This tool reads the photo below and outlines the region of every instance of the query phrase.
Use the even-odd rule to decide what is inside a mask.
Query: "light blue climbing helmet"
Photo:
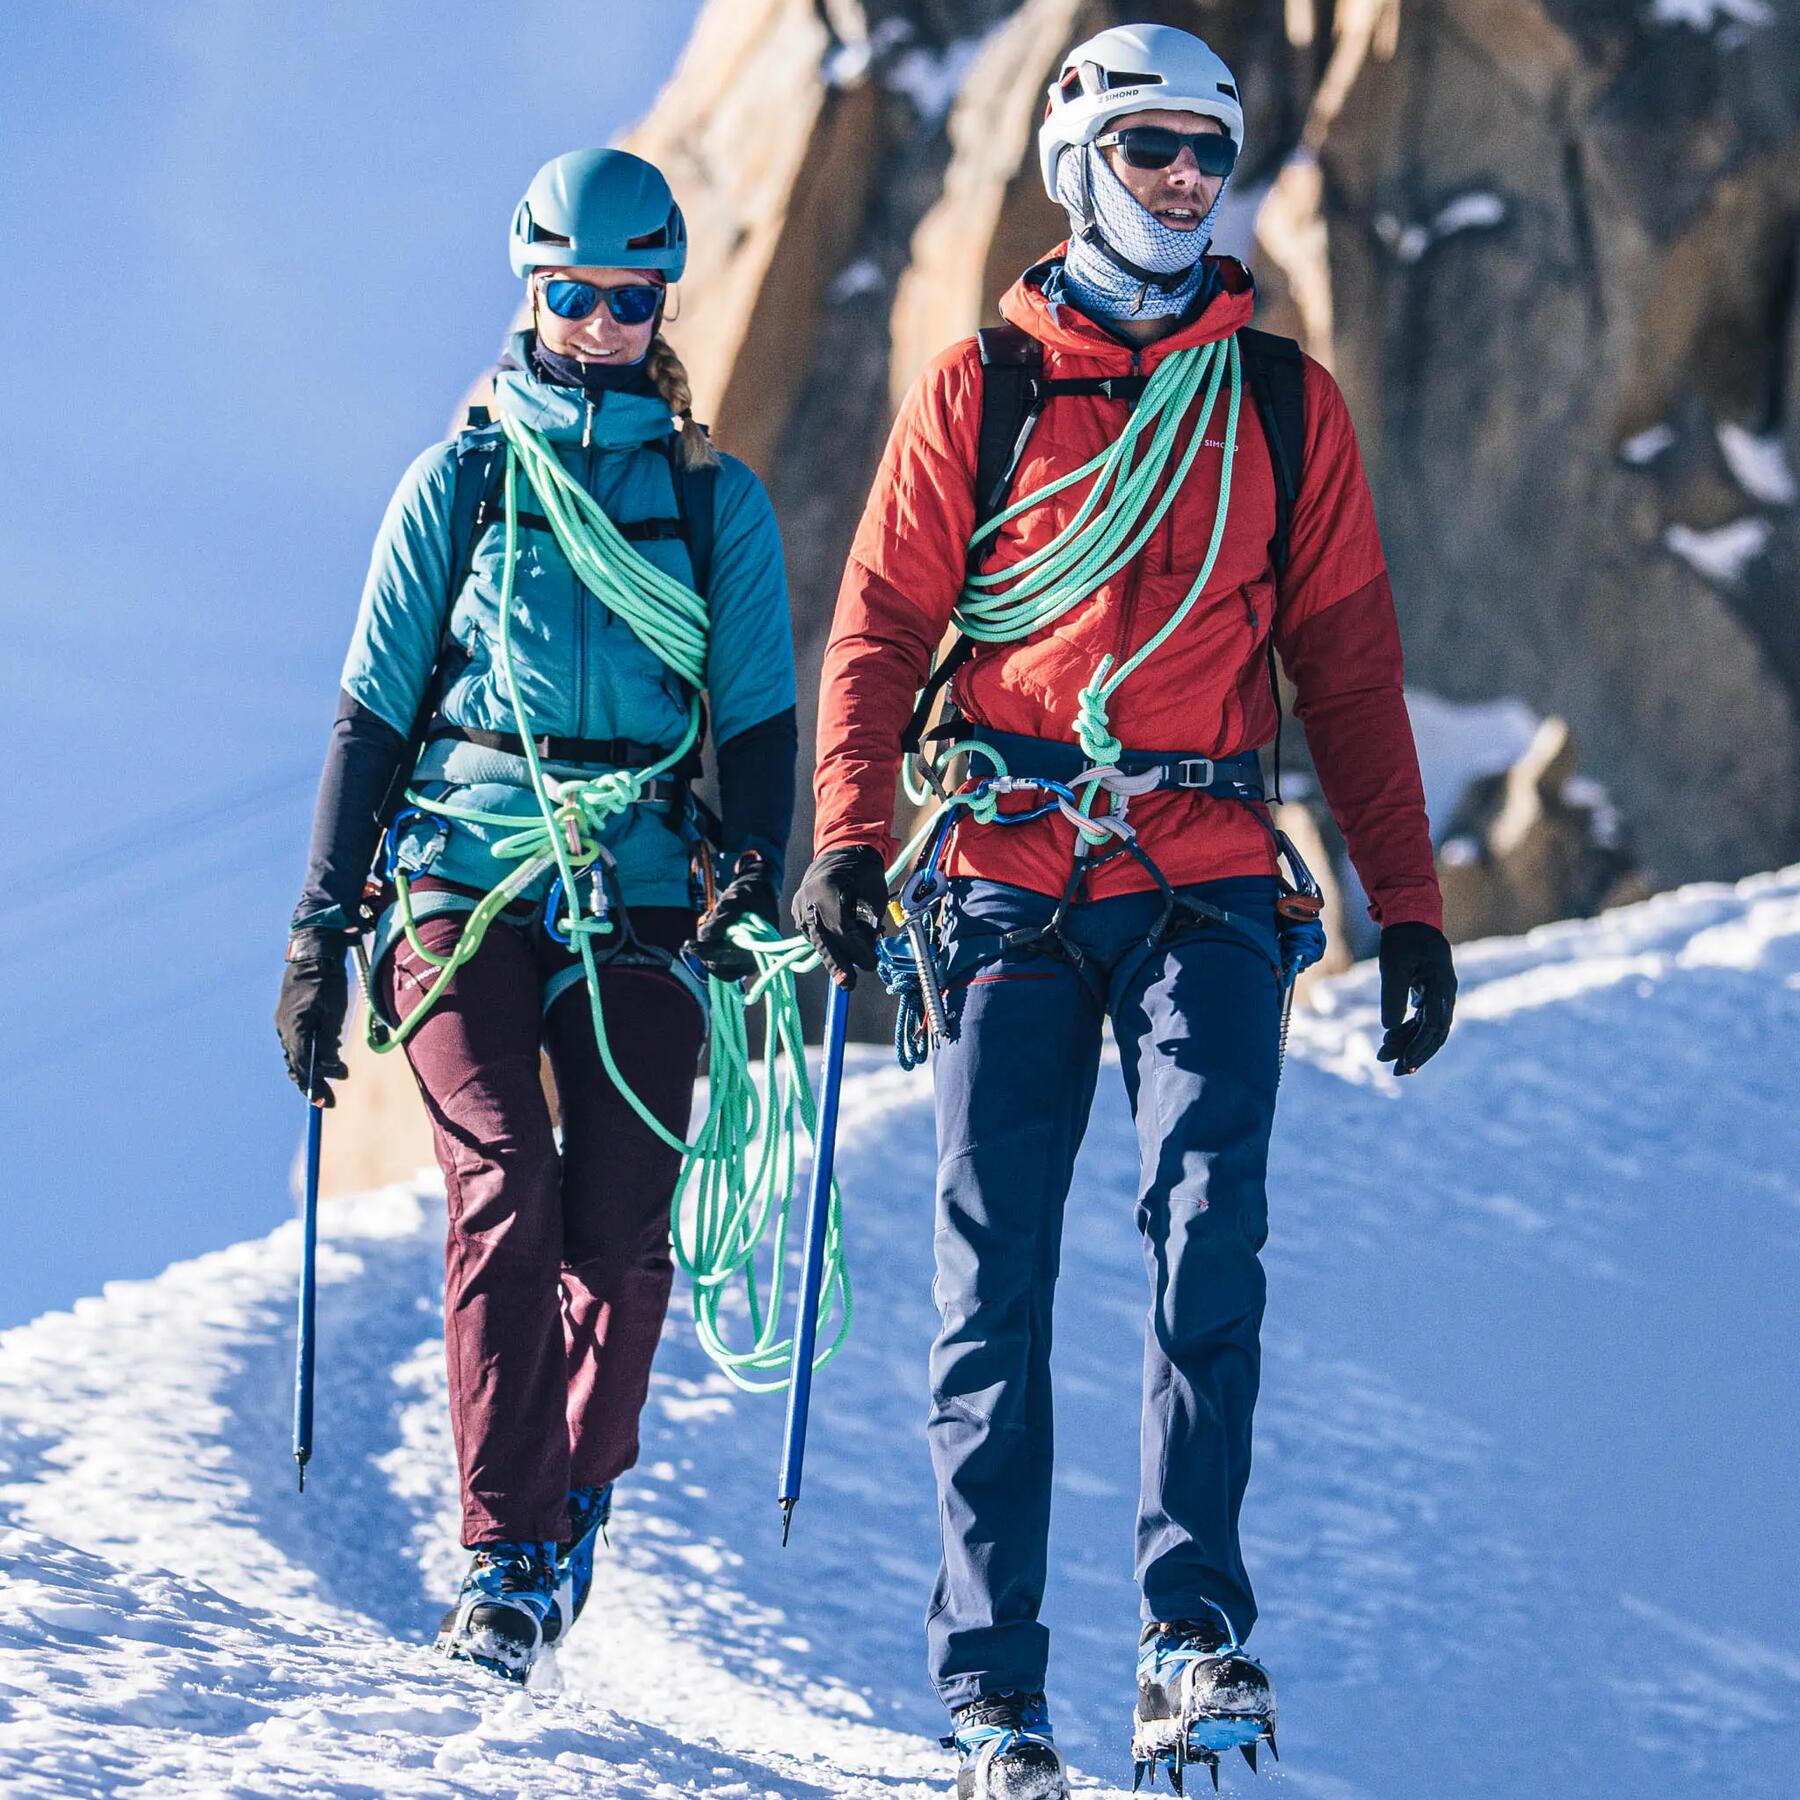
[[[684,217],[663,175],[651,163],[617,149],[588,149],[569,152],[546,163],[536,174],[514,214],[509,238],[513,273],[524,277],[535,268],[579,266],[659,270],[671,284],[681,278],[687,258],[687,235]]]

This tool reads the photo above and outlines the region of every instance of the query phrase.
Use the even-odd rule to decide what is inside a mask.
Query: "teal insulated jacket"
[[[499,668],[499,610],[506,531],[499,518],[484,526],[468,550],[451,543],[458,439],[426,450],[405,474],[382,521],[342,677],[343,692],[401,734],[410,735],[443,646],[448,674],[434,723],[512,735],[518,728]],[[622,740],[671,750],[686,730],[690,698],[679,679],[578,580],[549,529],[520,522],[516,540],[511,645],[520,696],[534,736]],[[793,642],[782,550],[774,512],[759,479],[744,463],[724,454],[716,478],[708,604],[710,627],[705,685],[712,741],[723,743],[795,705]],[[666,444],[672,428],[668,406],[654,394],[614,390],[594,395],[545,383],[530,372],[527,334],[520,333],[495,380],[496,411],[543,432],[563,464],[618,525],[677,517],[677,499]],[[609,822],[602,841],[614,859],[624,904],[687,905],[690,849],[666,803],[643,803]],[[413,787],[426,798],[527,820],[538,816],[525,763],[518,757],[459,741],[427,743],[414,772]],[[512,869],[488,850],[501,830],[426,816],[410,821],[398,848],[412,870],[486,889]],[[634,543],[640,555],[690,586],[695,578],[685,542],[669,535]],[[544,512],[519,470],[518,512]],[[546,762],[553,776],[592,775],[595,766]],[[469,571],[453,593],[453,569]]]

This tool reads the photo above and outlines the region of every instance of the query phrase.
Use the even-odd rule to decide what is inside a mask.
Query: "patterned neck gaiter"
[[[1070,220],[1071,242],[1061,273],[1062,296],[1084,313],[1097,318],[1155,318],[1185,313],[1212,274],[1204,260],[1229,178],[1221,186],[1218,198],[1195,230],[1184,232],[1169,228],[1143,207],[1115,174],[1101,152],[1090,143],[1061,157],[1057,195]],[[1130,272],[1082,234],[1092,220],[1118,256],[1158,279],[1150,282]]]

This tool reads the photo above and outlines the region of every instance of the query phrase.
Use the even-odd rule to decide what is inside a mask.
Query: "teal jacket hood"
[[[580,389],[546,383],[533,372],[530,353],[532,333],[522,330],[512,335],[494,378],[495,412],[537,430],[553,443],[604,449],[622,450],[659,442],[671,429],[671,414],[667,402],[658,395],[615,390],[590,395]]]

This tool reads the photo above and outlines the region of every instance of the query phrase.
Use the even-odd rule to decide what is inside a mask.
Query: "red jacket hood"
[[[1071,305],[1050,300],[1043,291],[1044,280],[1067,250],[1066,242],[1025,272],[999,301],[1002,316],[1057,353],[1094,358],[1123,372],[1131,367],[1132,349]],[[1244,263],[1228,255],[1204,258],[1218,272],[1222,285],[1197,318],[1171,335],[1141,349],[1139,367],[1146,374],[1167,354],[1220,341],[1250,323],[1254,309],[1254,280]]]

